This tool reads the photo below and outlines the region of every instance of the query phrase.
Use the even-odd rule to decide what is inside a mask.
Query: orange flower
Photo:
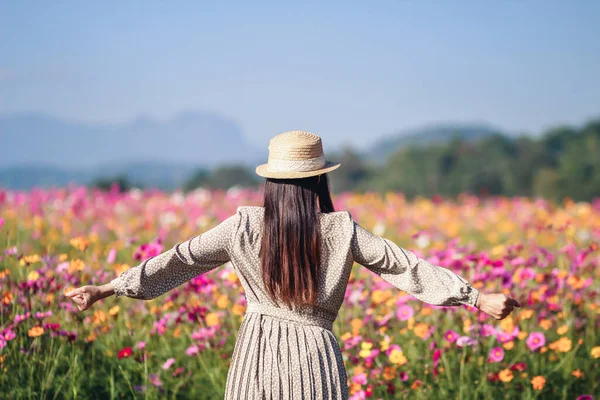
[[[560,339],[552,343],[548,346],[550,349],[555,350],[559,352],[567,352],[571,350],[572,346],[572,342],[569,338],[563,337],[560,338]]]
[[[542,376],[536,376],[532,378],[531,383],[535,391],[536,390],[542,390],[545,385],[546,381],[546,379]]]
[[[423,385],[424,383],[421,381],[417,379],[416,379],[411,386],[411,389],[416,389]]]
[[[2,303],[6,305],[10,304],[12,302],[13,296],[11,292],[7,291],[4,291],[2,295]]]
[[[584,377],[584,373],[579,369],[577,369],[572,372],[572,374],[573,376],[579,379]]]
[[[109,314],[110,316],[114,316],[117,315],[120,309],[119,306],[115,306],[111,308],[110,307]]]
[[[428,325],[423,323],[419,323],[415,326],[414,331],[415,335],[423,339],[425,339],[427,337],[429,329]]]
[[[28,336],[32,337],[36,337],[41,336],[44,332],[44,328],[40,326],[35,326],[28,331]]]
[[[239,316],[243,314],[246,308],[245,306],[239,304],[235,304],[232,308],[232,310],[233,314]]]
[[[505,369],[501,371],[500,372],[498,376],[499,378],[502,382],[510,382],[514,377],[513,372],[509,369]]]

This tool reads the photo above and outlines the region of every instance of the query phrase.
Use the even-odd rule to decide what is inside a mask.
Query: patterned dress
[[[194,277],[212,270],[230,261],[241,282],[247,302],[247,310],[240,326],[227,377],[225,399],[348,399],[347,375],[338,342],[332,331],[333,323],[343,302],[351,270],[355,262],[367,268],[391,284],[422,301],[434,305],[457,306],[464,304],[475,306],[479,292],[464,279],[448,269],[431,264],[385,238],[372,234],[357,223],[346,210],[320,214],[323,246],[318,301],[314,307],[291,309],[273,302],[262,283],[258,253],[260,245],[264,208],[257,206],[240,206],[234,214],[215,227],[131,268],[112,281],[116,295],[142,299],[152,299],[186,282]]]

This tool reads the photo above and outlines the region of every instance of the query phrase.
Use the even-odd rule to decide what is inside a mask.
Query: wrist
[[[480,292],[477,299],[475,303],[475,307],[479,309],[480,309],[484,300],[485,293]]]
[[[99,288],[100,298],[105,298],[111,296],[115,293],[114,288],[111,282],[107,283],[98,287]]]

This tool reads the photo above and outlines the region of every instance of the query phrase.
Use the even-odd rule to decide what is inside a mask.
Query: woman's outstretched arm
[[[521,306],[519,302],[503,294],[484,294],[470,284],[467,280],[448,269],[431,263],[419,257],[388,239],[372,234],[351,218],[353,232],[352,241],[352,249],[354,260],[396,287],[424,302],[440,306],[452,306],[469,305],[477,308],[497,319],[502,319],[509,315],[513,308]]]
[[[207,272],[230,261],[230,252],[232,240],[239,222],[240,214],[236,213],[225,220],[215,227],[184,242],[179,243],[169,250],[159,255],[146,259],[140,264],[127,270],[107,284],[99,286],[86,285],[69,292],[66,296],[71,297],[82,311],[86,309],[99,300],[112,295],[129,297],[138,299],[149,300],[157,297],[197,276]]]

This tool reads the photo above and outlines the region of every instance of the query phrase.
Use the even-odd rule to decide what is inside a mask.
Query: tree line
[[[600,119],[589,122],[581,127],[560,127],[551,129],[538,137],[519,136],[511,137],[500,134],[491,134],[474,141],[461,139],[459,134],[445,143],[437,143],[424,146],[411,146],[399,148],[382,163],[369,162],[354,148],[346,147],[338,153],[328,155],[332,161],[341,162],[341,167],[329,175],[333,192],[353,191],[402,192],[409,198],[416,196],[440,196],[452,198],[462,193],[471,193],[479,195],[538,196],[559,201],[566,197],[579,201],[588,201],[600,196]],[[226,189],[235,185],[246,187],[258,187],[265,179],[256,176],[252,167],[241,165],[224,165],[213,169],[198,169],[188,180],[184,186],[185,191],[201,187],[213,189]],[[128,188],[132,185],[120,176],[122,186]],[[106,187],[106,179],[101,183]]]

